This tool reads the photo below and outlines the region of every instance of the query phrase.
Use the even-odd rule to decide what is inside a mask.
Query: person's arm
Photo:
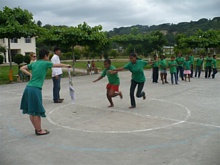
[[[117,74],[119,72],[115,70],[109,70],[107,71],[111,74]]]
[[[57,68],[64,67],[70,68],[72,66],[68,64],[58,63],[60,64],[53,64],[52,68],[53,67]]]
[[[124,70],[124,67],[119,67],[121,68],[117,68],[112,71],[120,71]]]
[[[95,80],[92,82],[96,82],[102,79],[104,77],[102,76],[99,77]]]
[[[26,64],[24,67],[23,65],[20,69],[23,73],[29,76],[30,76],[30,81],[32,77],[32,75],[28,70],[28,68]]]

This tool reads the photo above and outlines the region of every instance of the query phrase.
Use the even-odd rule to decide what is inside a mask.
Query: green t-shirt
[[[148,63],[147,61],[141,60],[136,60],[136,63],[134,64],[130,62],[126,64],[123,68],[129,70],[132,74],[132,80],[136,81],[137,82],[145,82],[146,79],[144,73],[144,68]]]
[[[203,59],[199,58],[196,60],[196,66],[202,66],[203,62]]]
[[[176,61],[171,61],[167,63],[169,64],[168,65],[170,68],[170,73],[176,73],[177,71],[176,67],[178,66]]]
[[[185,61],[183,57],[177,57],[176,60],[177,64],[179,65],[177,66],[182,66],[183,68],[183,65],[184,61]]]
[[[184,70],[190,70],[191,68],[191,61],[184,61],[183,68],[184,66]]]
[[[216,59],[212,59],[212,64],[213,68],[216,68],[217,67],[217,63]]]
[[[194,64],[194,56],[190,55],[192,56],[189,56],[189,61],[192,63],[190,64]]]
[[[159,60],[160,71],[161,70],[166,70],[166,66],[167,68],[166,64],[166,60],[164,58],[163,60]]]
[[[155,67],[159,67],[159,62],[157,61],[155,61],[152,66]]]
[[[52,67],[53,65],[53,63],[48,61],[43,60],[39,60],[33,63],[27,65],[29,66],[27,66],[29,70],[32,70],[32,79],[28,82],[27,86],[38,87],[38,88],[42,88],[43,84],[44,81],[46,76],[47,70],[47,69]]]
[[[107,71],[117,69],[115,67],[111,65],[108,69],[104,69],[104,70],[101,75],[102,77],[106,77],[104,76],[107,75],[109,83],[110,84],[115,85],[119,85],[120,84],[120,80],[117,72],[117,74],[111,74]]]
[[[206,60],[206,65],[204,66],[211,66],[212,64],[212,58],[211,57],[207,57]]]

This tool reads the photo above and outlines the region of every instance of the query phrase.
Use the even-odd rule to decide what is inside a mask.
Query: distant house
[[[174,46],[163,46],[163,54],[174,54]]]
[[[36,54],[36,39],[35,37],[29,38],[31,37],[26,38],[22,37],[23,38],[17,39],[18,38],[10,39],[10,45],[12,58],[12,62],[13,62],[14,56],[17,54],[27,55],[31,53],[29,52],[35,52]],[[3,55],[5,59],[5,62],[8,63],[10,62],[8,54],[8,39],[6,38],[2,38],[4,39],[0,39],[0,45],[4,47],[5,47],[7,52],[4,54]]]

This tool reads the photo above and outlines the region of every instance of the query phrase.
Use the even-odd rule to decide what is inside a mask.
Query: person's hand
[[[54,77],[57,79],[59,79],[59,76],[57,75]]]

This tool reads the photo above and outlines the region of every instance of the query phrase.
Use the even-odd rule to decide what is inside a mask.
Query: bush
[[[71,60],[73,56],[73,52],[66,52],[68,53],[63,53],[63,55],[66,59]]]
[[[27,64],[29,64],[31,59],[29,55],[25,55],[23,58],[23,61]]]
[[[4,57],[1,55],[0,56],[0,64],[3,64]]]
[[[111,50],[109,54],[109,55],[115,59],[116,57],[117,55],[118,57],[118,54],[116,50]]]
[[[14,58],[14,62],[18,64],[18,65],[22,63],[23,63],[24,59],[24,56],[21,54],[16,54]]]

